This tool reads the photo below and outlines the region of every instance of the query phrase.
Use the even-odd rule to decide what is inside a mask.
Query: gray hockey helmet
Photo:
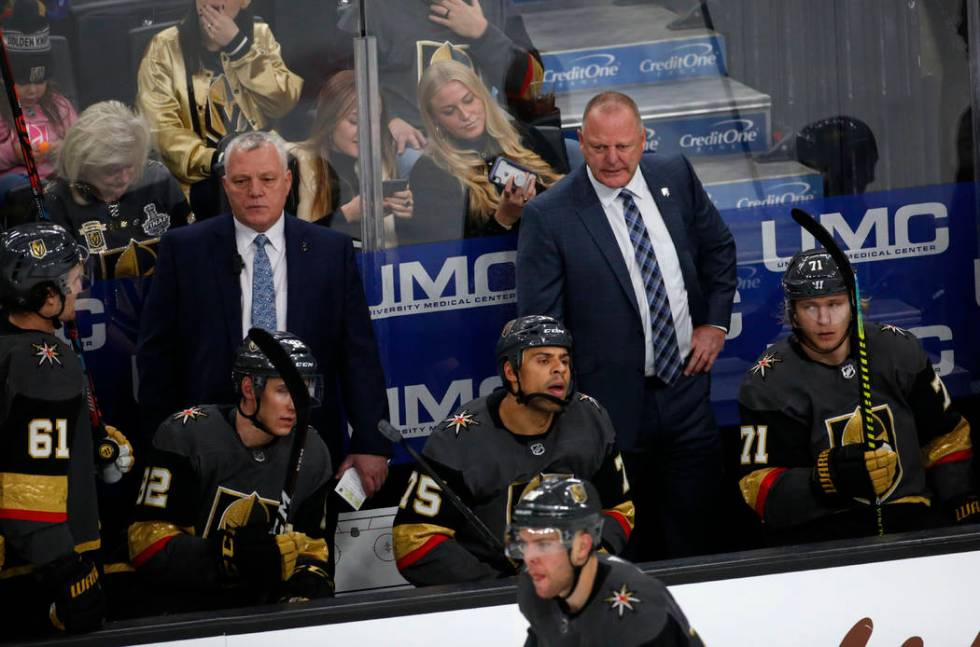
[[[562,323],[553,317],[541,315],[531,315],[514,319],[506,324],[496,344],[495,351],[498,373],[505,386],[507,381],[504,373],[504,365],[508,360],[516,373],[520,368],[524,351],[536,347],[562,347],[571,352],[572,346],[572,336]]]
[[[276,378],[280,376],[279,372],[268,358],[251,338],[247,336],[237,350],[232,371],[232,378],[235,384],[236,394],[240,395],[242,378],[250,375],[260,391],[268,378]],[[298,371],[310,388],[310,394],[314,405],[319,404],[322,396],[322,378],[317,372],[317,362],[312,352],[306,344],[293,333],[281,331],[275,331],[270,333],[283,349],[295,365]]]
[[[792,258],[782,278],[782,286],[787,301],[819,297],[847,292],[847,285],[836,263],[830,254],[822,248],[797,252]]]
[[[0,233],[0,298],[4,303],[32,311],[40,308],[47,295],[41,286],[52,286],[64,296],[71,292],[67,276],[76,265],[84,265],[88,258],[88,250],[77,242],[71,234],[61,226],[48,222],[33,222],[16,226]]]
[[[523,555],[523,543],[520,538],[520,531],[544,532],[557,531],[564,546],[569,550],[577,531],[583,531],[591,536],[594,549],[599,548],[603,521],[599,494],[593,485],[585,480],[572,477],[568,478],[545,477],[538,486],[525,493],[516,506],[507,530],[506,543],[507,555],[514,559],[521,559]]]

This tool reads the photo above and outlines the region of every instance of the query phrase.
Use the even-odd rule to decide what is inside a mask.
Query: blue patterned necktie
[[[682,367],[670,306],[666,289],[652,243],[632,194],[628,189],[624,189],[618,194],[624,205],[624,216],[634,250],[636,261],[642,276],[650,312],[650,319],[654,353],[654,370],[657,377],[667,384],[672,384],[681,373]]]
[[[258,234],[254,239],[255,253],[253,261],[251,314],[251,326],[263,328],[268,331],[275,331],[277,326],[275,293],[272,267],[264,247],[270,242],[264,234]]]

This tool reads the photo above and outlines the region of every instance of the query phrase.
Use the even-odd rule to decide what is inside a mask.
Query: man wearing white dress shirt
[[[575,338],[574,363],[579,389],[597,398],[610,412],[630,478],[636,509],[636,526],[628,555],[636,561],[704,553],[712,548],[715,507],[721,476],[721,443],[710,405],[710,370],[723,345],[736,286],[734,240],[684,156],[644,156],[645,133],[636,104],[625,94],[604,91],[588,102],[579,141],[586,163],[525,207],[517,256],[517,291],[519,315],[546,314],[562,320]]]
[[[334,456],[344,459],[335,469],[337,476],[354,466],[369,496],[384,483],[391,446],[377,431],[377,423],[387,412],[384,378],[350,237],[304,222],[283,212],[291,181],[284,142],[276,134],[257,131],[238,136],[226,149],[224,186],[232,212],[195,224],[178,236],[164,235],[159,247],[156,273],[142,312],[137,358],[139,374],[139,400],[144,418],[144,441],[165,417],[197,404],[233,401],[228,374],[237,347],[252,326],[292,332],[308,343],[324,376],[325,392],[322,405],[313,411],[312,421]],[[345,420],[354,430],[348,439]]]

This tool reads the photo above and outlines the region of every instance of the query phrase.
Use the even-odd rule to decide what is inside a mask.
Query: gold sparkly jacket
[[[226,123],[230,121],[237,131],[268,129],[272,120],[288,113],[299,100],[303,79],[289,70],[281,57],[280,47],[266,23],[255,23],[245,53],[235,58],[224,52],[219,55],[223,73],[216,74],[208,70],[198,70],[192,77],[198,128],[195,132],[188,93],[186,70],[177,27],[167,28],[152,39],[139,68],[137,102],[139,111],[149,122],[164,163],[179,181],[186,194],[188,185],[209,176],[215,144],[227,133]]]

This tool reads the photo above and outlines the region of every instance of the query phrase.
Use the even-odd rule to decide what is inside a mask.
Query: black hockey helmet
[[[504,365],[508,360],[516,373],[520,370],[524,350],[536,347],[561,347],[571,351],[572,347],[572,337],[562,323],[553,317],[541,315],[530,315],[511,320],[504,327],[495,349],[498,372],[506,387],[507,382],[504,372]]]
[[[31,222],[12,227],[0,234],[0,299],[5,304],[22,310],[35,311],[41,308],[47,296],[47,287],[54,287],[63,297],[71,292],[67,276],[76,265],[84,265],[88,258],[88,250],[77,242],[71,234],[61,226],[48,222]]]
[[[565,548],[570,550],[576,533],[581,530],[591,536],[594,550],[599,548],[603,521],[599,494],[590,482],[576,478],[545,477],[538,486],[525,493],[515,507],[506,535],[506,548],[508,556],[514,559],[523,559],[523,543],[520,538],[520,531],[525,530],[543,533],[557,531]]]
[[[248,335],[237,349],[232,371],[232,376],[237,395],[241,396],[241,381],[246,376],[251,376],[258,392],[264,387],[266,379],[279,377],[279,372],[268,358]],[[270,333],[292,360],[303,379],[307,382],[314,405],[319,404],[322,394],[322,378],[317,372],[317,362],[309,347],[292,332],[276,331]]]
[[[787,302],[795,300],[819,297],[846,292],[848,289],[843,277],[831,255],[822,248],[797,252],[792,258],[782,278],[782,285]]]

